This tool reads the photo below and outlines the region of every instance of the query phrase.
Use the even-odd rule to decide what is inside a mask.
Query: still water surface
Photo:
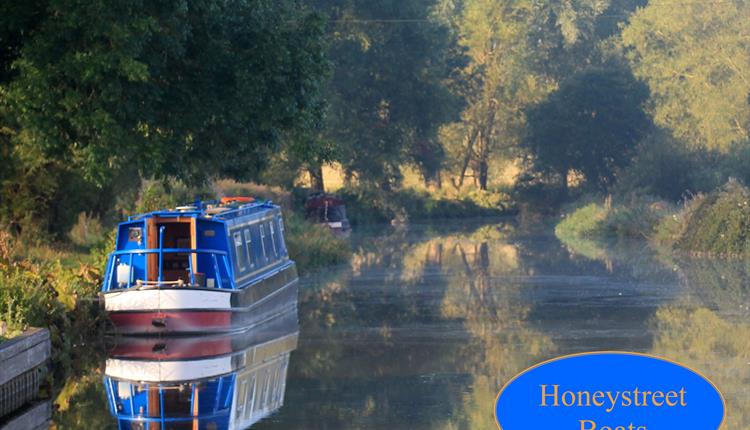
[[[493,409],[496,392],[517,373],[538,362],[564,354],[598,350],[622,350],[651,353],[689,365],[713,379],[729,403],[726,430],[750,429],[750,268],[747,263],[703,260],[683,260],[651,250],[640,241],[610,248],[593,242],[561,243],[545,228],[530,231],[505,222],[483,225],[452,221],[436,226],[385,227],[356,232],[351,240],[356,251],[351,263],[300,279],[298,336],[294,327],[267,342],[239,342],[242,357],[261,356],[257,345],[263,344],[264,357],[281,366],[265,384],[282,392],[284,405],[274,403],[268,393],[265,406],[270,415],[253,425],[252,429],[423,429],[428,430],[495,429]],[[104,383],[106,351],[102,351],[101,366],[92,368],[88,375],[69,381],[59,399],[52,427],[73,428],[85,422],[89,428],[117,428],[116,420],[111,416]],[[262,380],[251,362],[244,362],[238,374]],[[199,428],[217,428],[202,421]]]

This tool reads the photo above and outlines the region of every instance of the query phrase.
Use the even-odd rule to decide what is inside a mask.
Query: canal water
[[[253,370],[251,383],[259,387],[255,396],[243,396],[246,416],[261,406],[263,418],[252,429],[423,429],[427,430],[496,429],[492,408],[498,391],[514,375],[535,363],[565,354],[598,350],[622,350],[650,353],[681,362],[703,372],[720,388],[728,403],[727,430],[750,429],[750,264],[743,262],[680,259],[637,242],[607,246],[593,242],[561,243],[548,228],[523,228],[511,222],[471,223],[456,220],[430,226],[383,227],[357,231],[351,239],[355,253],[350,263],[301,278],[298,307],[299,325],[293,339],[240,342],[243,356],[268,357],[277,370],[264,380]],[[106,385],[113,368],[111,352],[101,351],[99,363],[81,376],[69,380],[57,397],[53,423],[54,428],[118,428],[112,413],[128,406],[110,406],[113,392],[123,389],[122,381]],[[132,375],[153,370],[139,369],[137,359],[127,369]],[[200,421],[200,428],[223,428],[208,421]],[[197,428],[185,421],[170,428]],[[149,345],[150,350],[159,352],[165,346]]]

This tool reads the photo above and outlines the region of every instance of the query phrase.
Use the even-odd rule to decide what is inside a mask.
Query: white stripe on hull
[[[186,309],[197,310],[231,310],[231,294],[227,292],[183,289],[169,289],[165,290],[155,289],[140,290],[130,289],[125,291],[112,292],[104,295],[105,301],[105,308],[107,312],[119,311],[175,310]]]
[[[176,382],[214,377],[227,374],[233,371],[231,355],[210,359],[191,361],[138,361],[115,359],[106,359],[105,375],[117,379],[141,382]]]

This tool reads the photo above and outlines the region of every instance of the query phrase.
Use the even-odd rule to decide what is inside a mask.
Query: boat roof
[[[179,206],[170,210],[160,210],[129,216],[127,222],[156,217],[193,217],[224,221],[228,221],[243,216],[251,215],[257,213],[270,209],[279,208],[272,201],[258,200],[254,200],[250,202],[244,202],[231,201],[227,202],[213,201],[203,201],[197,200],[189,205]]]

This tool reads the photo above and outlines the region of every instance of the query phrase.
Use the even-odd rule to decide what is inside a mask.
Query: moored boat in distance
[[[101,293],[105,309],[118,334],[200,334],[242,330],[270,320],[287,311],[284,304],[297,302],[289,299],[297,296],[297,273],[295,263],[289,257],[284,239],[284,226],[280,208],[269,202],[256,201],[246,197],[225,198],[220,202],[201,202],[167,211],[157,211],[131,217],[118,225],[115,251],[110,254]]]
[[[305,215],[306,219],[324,226],[328,227],[333,233],[345,236],[349,235],[351,231],[351,226],[346,214],[346,209],[344,201],[326,193],[315,193],[307,197],[305,204]]]

